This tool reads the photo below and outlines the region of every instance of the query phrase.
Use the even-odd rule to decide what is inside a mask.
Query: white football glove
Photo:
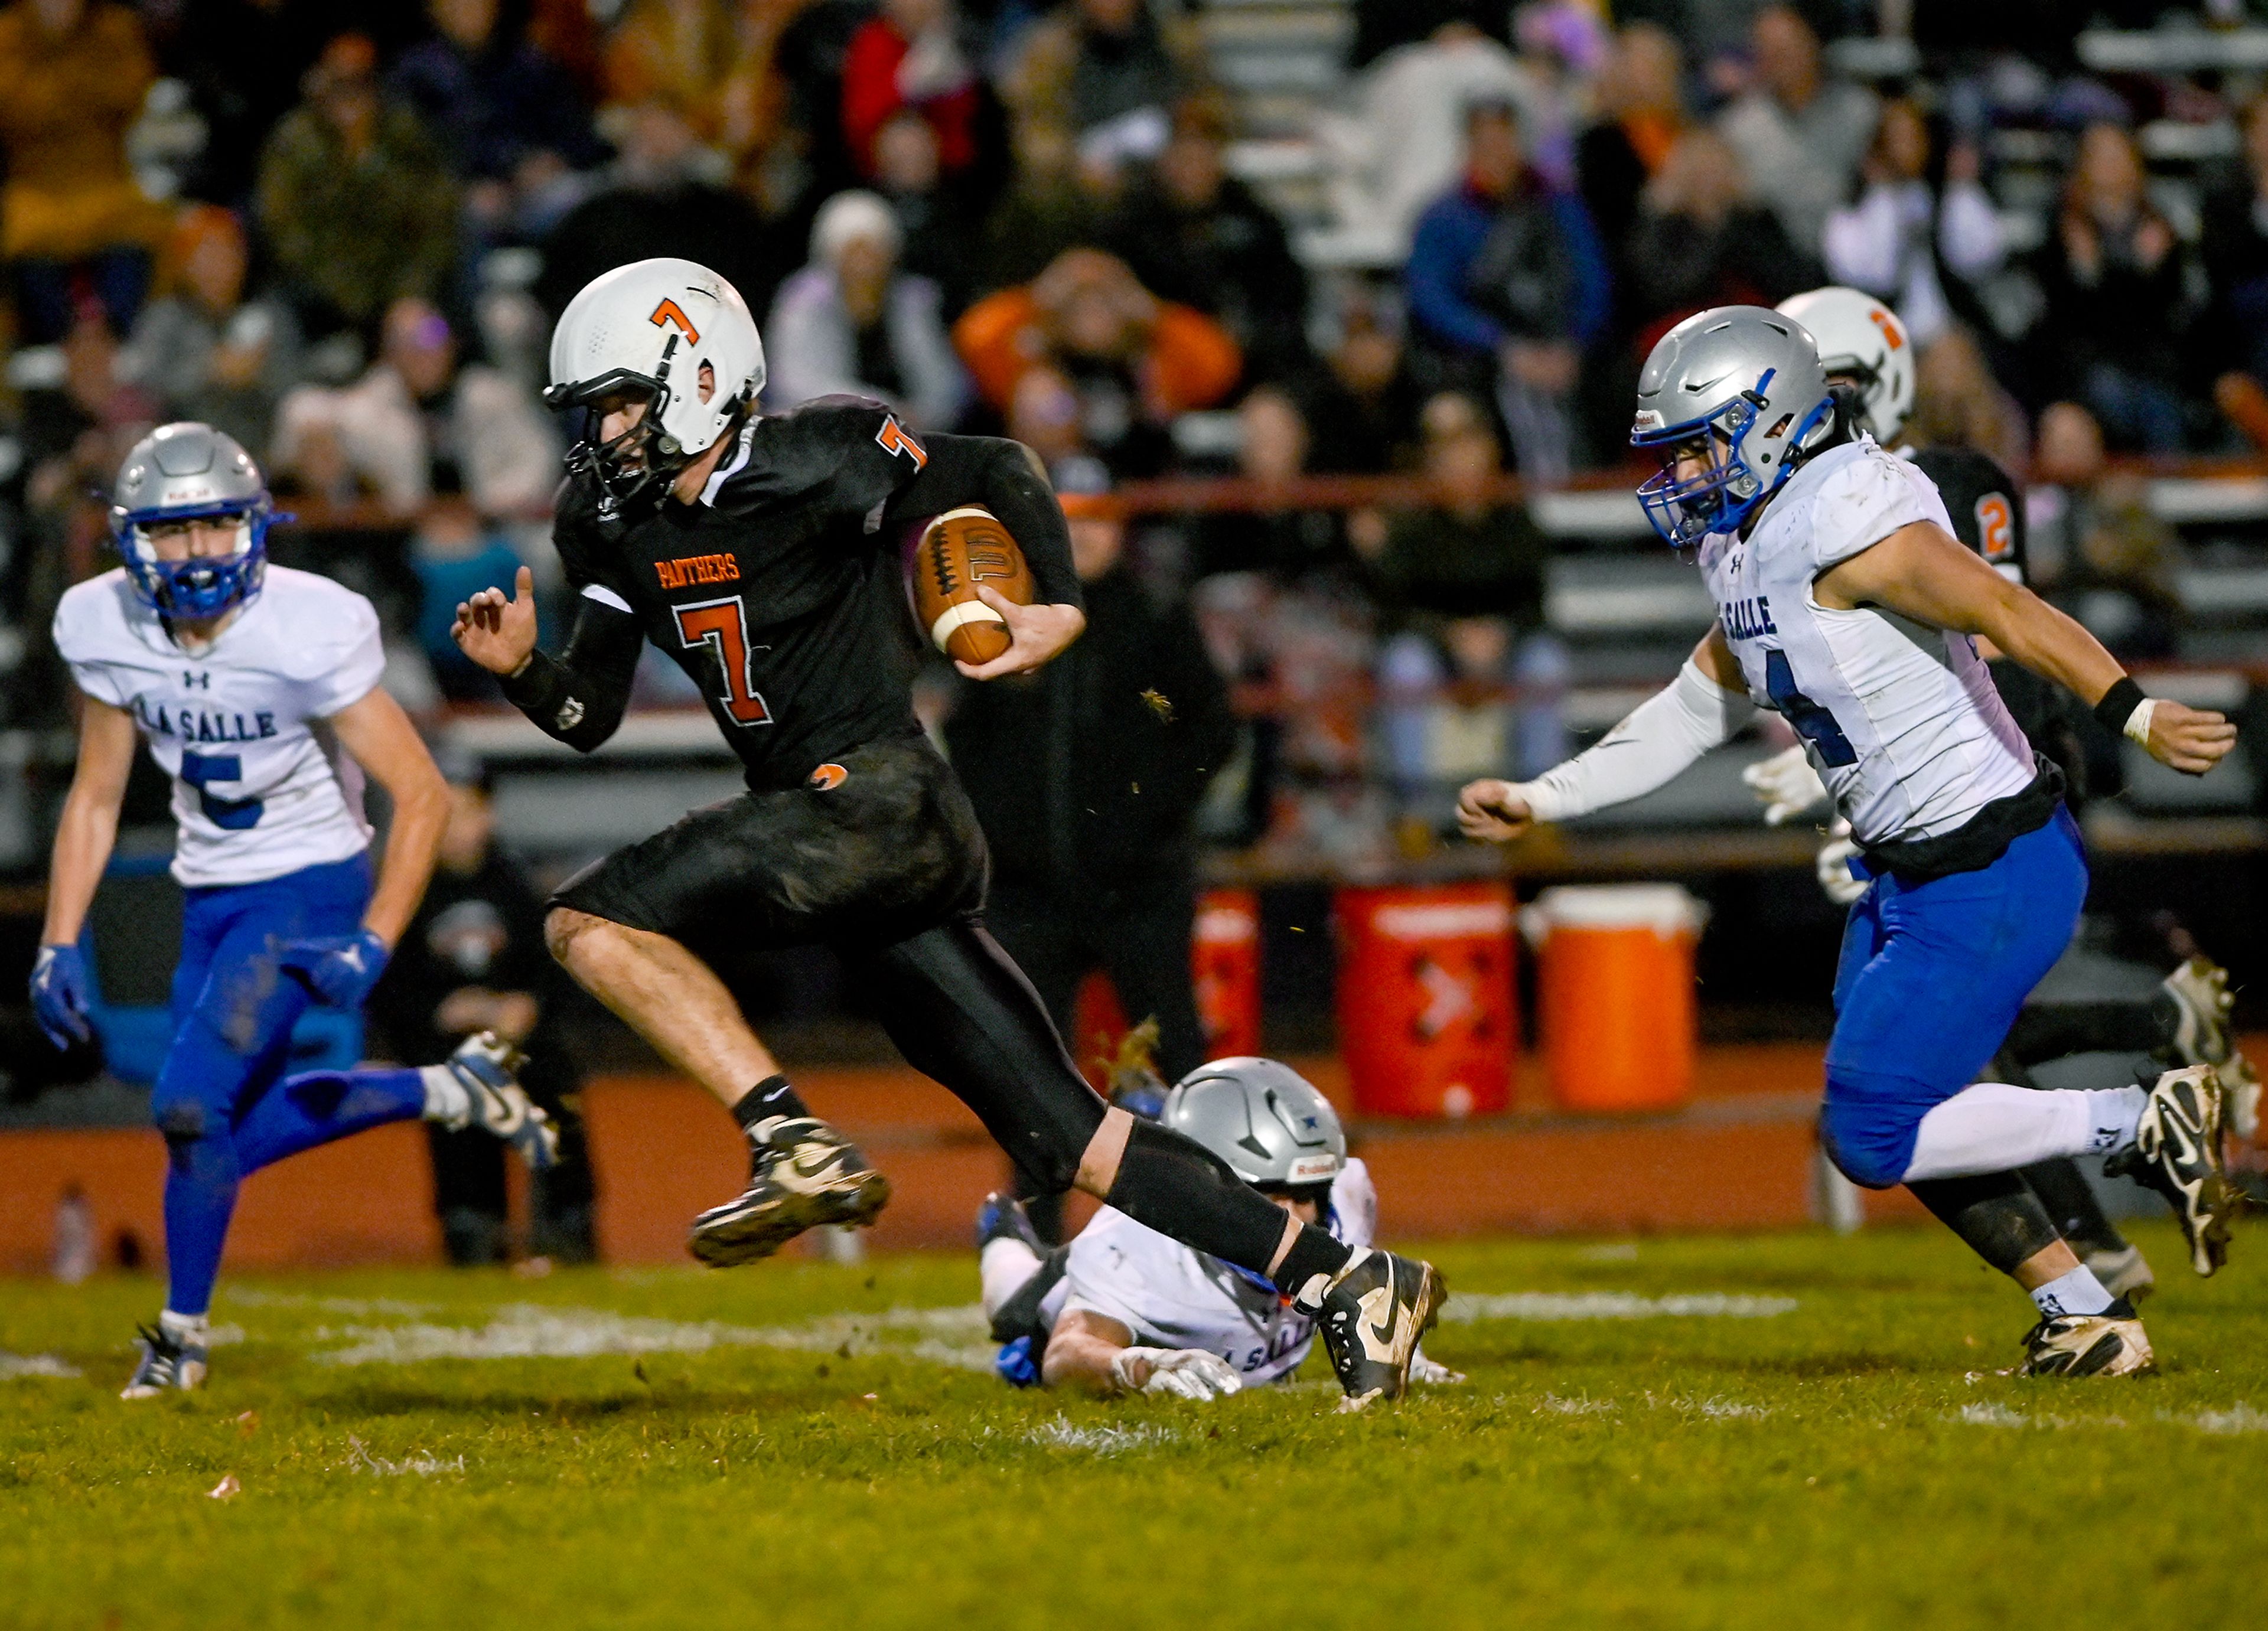
[[[1870,884],[1852,876],[1846,863],[1861,853],[1859,846],[1851,838],[1849,822],[1838,819],[1830,827],[1830,841],[1816,853],[1815,873],[1822,890],[1834,903],[1845,907],[1858,900],[1868,889]]]
[[[1827,800],[1827,790],[1800,744],[1770,758],[1750,765],[1742,771],[1742,780],[1753,790],[1759,802],[1765,805],[1764,818],[1768,826],[1778,827],[1808,812]]]
[[[1455,1371],[1425,1355],[1421,1349],[1413,1353],[1408,1378],[1411,1383],[1432,1385],[1448,1385],[1461,1384],[1468,1380],[1464,1373]]]
[[[1171,1350],[1145,1347],[1131,1347],[1119,1350],[1112,1358],[1110,1378],[1121,1391],[1136,1391],[1203,1401],[1239,1392],[1242,1385],[1240,1377],[1224,1360],[1206,1351],[1192,1349]],[[1147,1381],[1138,1388],[1133,1378],[1135,1365],[1145,1361],[1151,1369]]]

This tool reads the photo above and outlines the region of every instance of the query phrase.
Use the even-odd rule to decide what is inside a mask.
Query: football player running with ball
[[[995,1340],[1004,1343],[995,1366],[1012,1385],[1081,1387],[1106,1393],[1141,1392],[1202,1400],[1285,1379],[1300,1369],[1314,1343],[1314,1320],[1291,1305],[1267,1279],[1192,1250],[1107,1207],[1066,1246],[1042,1248],[1017,1201],[998,1194],[987,1197],[978,1224],[983,1304]],[[1288,1213],[1354,1246],[1369,1246],[1376,1230],[1377,1195],[1365,1164],[1347,1157],[1344,1130],[1329,1100],[1300,1074],[1274,1060],[1246,1056],[1212,1062],[1192,1072],[1166,1095],[1159,1119],[1205,1145]],[[1440,1385],[1464,1379],[1419,1352],[1412,1358],[1411,1381]]]
[[[615,853],[568,882],[552,900],[546,933],[571,975],[733,1111],[752,1150],[747,1190],[694,1221],[689,1249],[715,1267],[753,1261],[812,1226],[869,1223],[887,1201],[889,1184],[842,1135],[809,1113],[715,969],[747,949],[831,945],[906,1059],[963,1099],[1043,1194],[1077,1187],[1197,1250],[1267,1277],[1321,1326],[1350,1407],[1403,1392],[1412,1352],[1445,1294],[1432,1267],[1345,1243],[1280,1209],[1198,1142],[1107,1105],[1078,1074],[1032,988],[982,926],[986,852],[968,800],[917,726],[911,706],[900,540],[910,524],[967,505],[987,508],[1023,549],[1039,592],[1030,606],[982,591],[1010,632],[1006,652],[961,672],[981,681],[1037,669],[1078,637],[1085,621],[1064,517],[1032,456],[1010,440],[912,434],[878,403],[829,397],[775,416],[755,411],[765,373],[758,331],[737,290],[696,263],[659,258],[616,268],[585,286],[562,316],[551,342],[549,402],[583,415],[555,529],[563,568],[579,594],[569,641],[556,656],[540,649],[530,577],[460,606],[454,637],[540,729],[588,753],[620,725],[641,646],[650,639],[691,676],[745,770],[747,791]]]
[[[2222,1262],[2234,1199],[2222,1168],[2224,1092],[2210,1065],[2165,1071],[2148,1085],[2098,1091],[2042,1091],[1977,1080],[2035,985],[2070,944],[2088,884],[2084,851],[2053,767],[2035,754],[1986,673],[1975,636],[2069,691],[2163,764],[2203,775],[2234,746],[2235,729],[2220,715],[2146,696],[2083,627],[2003,577],[1955,539],[1938,490],[1919,470],[1851,430],[1837,410],[1812,336],[1792,318],[1762,308],[1732,305],[1696,314],[1662,337],[1641,372],[1632,443],[1663,459],[1638,497],[1666,542],[1695,552],[1719,616],[1675,681],[1587,751],[1528,783],[1476,781],[1461,795],[1460,820],[1469,836],[1500,841],[1652,791],[1739,730],[1756,705],[1777,709],[1799,734],[1856,843],[1869,887],[1852,908],[1836,985],[1837,1025],[1828,1053],[1822,1139],[1842,1172],[1867,1187],[2009,1173],[2057,1157],[2102,1153],[2171,1201],[2201,1275]],[[2020,1194],[1984,1250],[2039,1306],[2022,1370],[2030,1374],[2131,1374],[2153,1363],[2140,1320],[2080,1263],[2036,1198]]]
[[[172,987],[173,1038],[151,1094],[151,1112],[170,1157],[164,1201],[170,1291],[124,1398],[199,1387],[207,1375],[210,1300],[240,1180],[284,1157],[382,1123],[420,1117],[460,1128],[478,1123],[541,1167],[556,1154],[556,1132],[512,1078],[519,1054],[489,1032],[469,1038],[445,1064],[414,1069],[320,1070],[283,1078],[294,1025],[311,1002],[359,1008],[420,901],[433,866],[446,812],[446,787],[408,716],[382,689],[379,622],[368,600],[328,578],[268,564],[263,543],[273,513],[259,469],[234,440],[201,422],[161,426],[129,452],[113,489],[114,540],[125,564],[68,590],[54,618],[54,639],[84,697],[77,763],[55,841],[47,915],[31,992],[40,1025],[58,1047],[91,1040],[93,981],[80,942],[88,910],[110,855],[138,732],[172,780],[179,839],[171,871],[186,890],[182,950]],[[383,863],[373,888],[361,797],[366,770],[394,803]]]

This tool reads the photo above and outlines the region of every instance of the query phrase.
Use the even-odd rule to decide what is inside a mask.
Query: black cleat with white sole
[[[180,1340],[167,1332],[161,1322],[158,1326],[137,1326],[137,1343],[144,1355],[120,1398],[133,1400],[158,1397],[170,1392],[195,1390],[203,1385],[208,1372],[209,1349],[205,1344]]]
[[[891,1191],[887,1179],[870,1166],[858,1149],[828,1125],[813,1117],[779,1119],[763,1125],[764,1142],[753,1143],[749,1185],[738,1198],[702,1213],[692,1223],[688,1248],[696,1259],[711,1267],[732,1267],[770,1256],[793,1237],[822,1224],[852,1226],[870,1224],[887,1203]]]
[[[1434,1324],[1447,1295],[1445,1282],[1430,1263],[1403,1258],[1373,1248],[1359,1248],[1337,1275],[1311,1289],[1303,1287],[1293,1305],[1317,1320],[1335,1373],[1344,1391],[1341,1411],[1359,1411],[1379,1398],[1399,1400],[1407,1390],[1411,1363],[1420,1339]]]
[[[2224,1094],[2212,1066],[2195,1065],[2163,1073],[2148,1090],[2134,1145],[2106,1161],[2106,1173],[2129,1176],[2161,1194],[2171,1204],[2189,1245],[2191,1267],[2200,1277],[2213,1275],[2226,1261],[2229,1222],[2239,1202],[2226,1177],[2223,1152]]]
[[[517,1150],[532,1172],[547,1170],[556,1162],[559,1142],[558,1129],[547,1113],[532,1100],[517,1079],[517,1071],[526,1063],[526,1055],[490,1030],[469,1035],[446,1061],[446,1067],[468,1091],[471,1107],[468,1125],[486,1130]]]
[[[2016,1373],[2021,1377],[2073,1377],[2140,1375],[2154,1370],[2154,1360],[2146,1332],[2132,1305],[2121,1297],[2104,1311],[2092,1315],[2062,1314],[2044,1317],[2025,1338],[2026,1357]]]

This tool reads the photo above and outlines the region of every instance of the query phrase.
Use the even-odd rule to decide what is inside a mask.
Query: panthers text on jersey
[[[884,407],[859,398],[828,397],[744,424],[696,503],[665,500],[625,522],[603,520],[602,493],[594,475],[571,477],[563,489],[554,533],[566,578],[589,600],[636,616],[645,636],[693,679],[755,790],[799,785],[814,767],[871,741],[918,735],[910,694],[915,665],[901,539],[883,527],[890,502],[929,465],[930,452]],[[1053,599],[1076,599],[1076,584],[1054,586]],[[1044,560],[1034,562],[1045,592]]]
[[[158,614],[138,600],[121,568],[77,584],[63,594],[53,623],[54,638],[78,687],[90,697],[129,712],[159,766],[173,778],[173,806],[179,830],[173,874],[185,887],[246,884],[347,858],[366,849],[372,834],[361,810],[362,775],[322,724],[375,687],[385,665],[378,616],[365,598],[326,577],[270,564],[261,593],[242,606],[210,645],[193,654],[176,644]]]
[[[1053,1309],[1042,1304],[1042,1319],[1050,1327],[1062,1311],[1086,1310],[1118,1320],[1131,1332],[1136,1344],[1170,1349],[1197,1348],[1219,1355],[1250,1383],[1274,1381],[1298,1369],[1314,1337],[1315,1323],[1276,1293],[1233,1268],[1134,1221],[1112,1208],[1101,1209],[1072,1243]],[[1336,1237],[1352,1245],[1371,1245],[1376,1228],[1376,1193],[1364,1162],[1351,1158],[1333,1180],[1328,1225]]]
[[[2036,777],[2034,753],[2004,704],[1970,636],[1931,628],[1880,608],[1837,610],[1822,606],[1811,592],[1816,577],[1906,525],[1925,519],[1953,531],[1940,496],[1921,472],[1865,438],[1822,452],[1791,476],[1747,538],[1713,533],[1702,543],[1699,565],[1753,700],[1780,713],[1801,738],[1836,804],[1862,845],[1937,837],[1962,827],[1988,804],[2024,791]]]

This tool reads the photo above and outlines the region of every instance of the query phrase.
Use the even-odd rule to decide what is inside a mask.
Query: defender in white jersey
[[[40,1026],[58,1047],[94,1040],[92,980],[82,940],[88,909],[110,853],[137,733],[172,778],[179,839],[172,871],[185,889],[183,945],[172,990],[173,1040],[151,1094],[151,1115],[169,1150],[166,1198],[169,1297],[124,1397],[141,1399],[204,1381],[210,1298],[239,1184],[254,1170],[367,1127],[421,1115],[460,1127],[476,1120],[545,1164],[556,1135],[512,1077],[517,1055],[490,1033],[469,1040],[446,1064],[410,1070],[321,1070],[284,1078],[293,1025],[311,1000],[357,1008],[377,979],[430,878],[446,809],[446,789],[410,721],[378,684],[383,664],[377,616],[364,599],[327,579],[267,564],[263,540],[273,513],[257,467],[233,440],[200,423],[162,426],[129,452],[114,491],[114,537],[125,564],[67,591],[54,619],[54,639],[84,697],[78,760],[55,842],[48,912],[31,990]],[[361,799],[363,769],[377,777],[394,804],[384,865],[373,890]]]
[[[1852,430],[1836,407],[1812,337],[1792,318],[1757,307],[1724,307],[1689,318],[1658,342],[1641,375],[1632,444],[1660,453],[1664,467],[1638,490],[1650,519],[1673,547],[1695,550],[1719,615],[1675,681],[1587,752],[1528,784],[1479,781],[1463,790],[1459,818],[1469,835],[1498,841],[1649,792],[1741,729],[1758,705],[1786,717],[1852,832],[1868,881],[1846,928],[1820,1132],[1829,1155],[1852,1180],[1870,1187],[2003,1173],[2054,1157],[2105,1153],[2172,1201],[2201,1275],[2222,1261],[2233,1201],[2221,1165],[2223,1092],[2209,1065],[2167,1072],[2149,1086],[2100,1092],[2045,1092],[1977,1081],[2033,986],[2068,945],[2088,885],[2084,853],[2053,768],[2032,754],[1975,650],[1974,636],[2073,692],[2163,763],[2201,775],[2230,751],[2235,731],[2222,716],[2146,696],[2085,628],[2000,575],[1956,540],[1928,479]],[[2034,1199],[1985,1255],[2031,1292],[2043,1318],[2028,1340],[2028,1373],[2110,1374],[2147,1369],[2151,1352],[2139,1320],[2083,1267]]]
[[[2033,1086],[2033,1067],[2089,1052],[2155,1057],[2165,1066],[2211,1064],[2228,1097],[2229,1120],[2239,1139],[2253,1136],[2261,1082],[2230,1036],[2228,974],[2194,949],[2162,980],[2149,964],[2113,959],[2084,945],[2084,930],[2026,1003],[1984,1076],[1989,1080]],[[1847,423],[1914,464],[1936,487],[1956,539],[2015,584],[2029,585],[2026,528],[2020,489],[1992,459],[1971,447],[1944,445],[1918,450],[1901,441],[1915,401],[1913,346],[1897,313],[1859,290],[1829,285],[1792,297],[1777,307],[1812,334],[1830,389]],[[1937,1216],[1988,1257],[2008,1238],[2010,1213],[2037,1200],[2109,1293],[2139,1301],[2155,1279],[2139,1248],[2123,1235],[2073,1159],[2058,1157],[2014,1172],[1916,1182],[1910,1189]],[[2004,658],[1986,642],[1978,648],[2005,704],[2031,745],[2064,771],[2066,804],[2077,817],[2088,795],[2087,757],[2074,698]],[[1742,771],[1773,827],[1829,807],[1828,793],[1800,744]],[[1860,851],[1845,820],[1834,817],[1816,859],[1817,877],[1828,896],[1847,907],[1869,886],[1847,864]],[[1857,1207],[1856,1194],[1822,1154],[1816,1179],[1846,1212]]]
[[[996,1365],[1016,1385],[1079,1385],[1107,1392],[1141,1392],[1204,1400],[1289,1378],[1306,1358],[1318,1328],[1264,1277],[1194,1250],[1106,1206],[1069,1245],[1045,1253],[1013,1200],[990,1196],[978,1222],[985,1311],[1002,1348]],[[1168,1092],[1158,1119],[1204,1145],[1302,1222],[1318,1224],[1351,1247],[1374,1244],[1378,1198],[1365,1164],[1347,1157],[1344,1132],[1329,1100],[1290,1067],[1263,1058],[1228,1058],[1200,1067]],[[1437,1384],[1462,1378],[1420,1354],[1411,1362],[1411,1380]]]

